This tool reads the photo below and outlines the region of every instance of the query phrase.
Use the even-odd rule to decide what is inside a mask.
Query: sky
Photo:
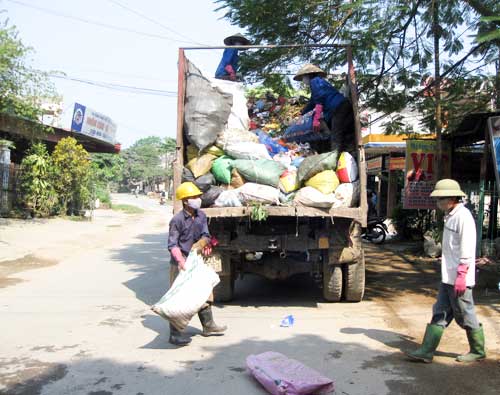
[[[0,0],[0,9],[5,10],[11,24],[15,25],[24,44],[34,49],[28,61],[35,68],[47,71],[65,72],[65,78],[52,78],[58,92],[64,99],[63,127],[70,129],[74,103],[78,102],[110,117],[117,125],[117,140],[125,149],[139,139],[150,135],[176,137],[177,69],[178,48],[184,46],[211,45],[223,45],[223,38],[239,31],[238,27],[232,26],[223,17],[224,11],[214,12],[218,5],[211,0],[185,0],[181,1],[153,0]],[[212,77],[222,55],[222,50],[187,51],[187,56],[208,76]],[[116,87],[116,85],[154,90],[153,94],[135,93],[136,89]],[[114,89],[108,89],[94,84],[114,84]],[[66,78],[85,80],[91,84],[74,81]]]

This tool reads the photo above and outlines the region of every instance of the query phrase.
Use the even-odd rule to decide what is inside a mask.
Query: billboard
[[[430,193],[432,192],[437,181],[437,176],[435,171],[438,158],[436,154],[436,140],[407,140],[406,145],[406,163],[405,168],[406,172],[403,205],[403,209],[433,209],[436,207],[434,199],[430,197]],[[443,177],[449,177],[451,172],[451,149],[443,142],[441,166]]]
[[[108,117],[90,108],[75,102],[72,120],[71,129],[74,132],[81,133],[98,139],[113,144],[115,143],[116,130],[117,128],[115,123]]]

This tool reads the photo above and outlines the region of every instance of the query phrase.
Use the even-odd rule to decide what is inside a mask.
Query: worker
[[[321,119],[323,118],[330,130],[331,149],[342,149],[346,146],[353,150],[354,136],[354,120],[352,106],[350,102],[335,87],[325,80],[327,73],[315,65],[311,64],[305,64],[297,73],[294,77],[294,80],[303,82],[306,87],[310,88],[311,94],[310,102],[302,109],[302,115],[314,110],[312,128],[314,132],[320,132],[321,128]]]
[[[168,248],[171,255],[170,278],[170,285],[172,285],[180,270],[185,270],[186,258],[192,250],[207,256],[212,253],[211,238],[209,233],[206,215],[200,210],[201,206],[201,197],[202,193],[194,183],[190,182],[184,182],[176,189],[176,199],[182,201],[183,210],[176,214],[170,222],[168,241]],[[227,329],[226,326],[218,326],[214,321],[211,306],[213,299],[213,293],[207,302],[199,311],[198,316],[203,328],[202,336],[221,335]],[[183,334],[170,323],[170,332],[169,343],[179,346],[184,346],[190,343],[191,339]]]
[[[233,81],[237,81],[237,75],[239,59],[238,50],[237,48],[226,48],[223,53],[222,58],[218,66],[215,74],[215,78]],[[224,44],[227,46],[241,46],[250,45],[251,43],[247,38],[240,34],[235,34],[224,39]]]
[[[436,302],[433,307],[433,313],[431,321],[427,326],[422,344],[417,350],[407,353],[408,357],[413,360],[430,363],[438,346],[445,328],[449,326],[454,319],[461,328],[465,329],[470,349],[469,353],[457,357],[456,360],[460,362],[471,362],[486,358],[483,327],[478,321],[475,312],[472,289],[475,284],[475,263],[476,233],[475,222],[470,211],[461,202],[461,198],[467,195],[462,191],[458,182],[451,179],[444,179],[437,182],[431,197],[437,198],[437,208],[445,212],[442,245],[441,270],[441,282]]]

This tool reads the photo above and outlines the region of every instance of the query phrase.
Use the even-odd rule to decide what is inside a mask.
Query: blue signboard
[[[75,105],[72,119],[71,130],[77,132],[82,132],[82,127],[84,122],[85,116],[86,107],[78,103],[75,103]]]

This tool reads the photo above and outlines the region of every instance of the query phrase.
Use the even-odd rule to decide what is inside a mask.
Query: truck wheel
[[[221,254],[222,262],[222,270],[219,274],[220,280],[219,284],[213,290],[215,302],[228,302],[233,299],[235,279],[234,271],[234,267],[231,262],[230,254],[226,253]]]
[[[349,302],[359,302],[363,299],[365,287],[365,264],[364,253],[362,250],[361,254],[357,262],[358,263],[346,264],[344,267],[343,273],[345,284],[345,300]]]
[[[340,265],[331,265],[327,262],[323,262],[323,296],[326,301],[331,302],[336,302],[340,301],[342,294],[343,276],[342,269]]]

